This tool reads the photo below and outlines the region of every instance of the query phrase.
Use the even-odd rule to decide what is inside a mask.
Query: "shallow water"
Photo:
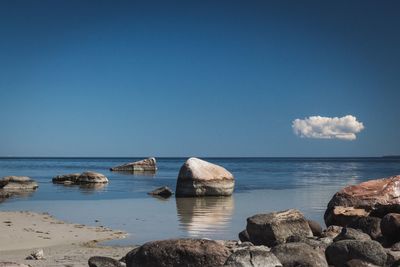
[[[0,176],[13,175],[28,175],[39,182],[39,189],[32,194],[8,200],[0,204],[0,210],[28,210],[48,212],[63,220],[79,223],[105,226],[126,231],[131,235],[126,239],[107,242],[114,245],[139,244],[150,240],[175,237],[202,237],[218,239],[237,239],[237,233],[246,227],[246,218],[256,213],[280,210],[291,208],[298,208],[308,217],[323,223],[323,215],[326,206],[332,195],[343,186],[370,179],[400,174],[400,159],[374,158],[334,158],[330,159],[304,158],[209,158],[208,161],[222,165],[233,173],[236,179],[235,193],[232,197],[187,198],[162,200],[148,196],[146,193],[159,186],[166,185],[174,189],[178,172],[185,158],[157,158],[159,171],[154,175],[135,175],[124,173],[109,172],[110,167],[139,159],[131,158],[106,158],[47,159],[43,158],[17,159],[0,159]],[[110,184],[92,188],[51,184],[51,178],[55,175],[85,171],[87,170],[101,172],[109,178]]]

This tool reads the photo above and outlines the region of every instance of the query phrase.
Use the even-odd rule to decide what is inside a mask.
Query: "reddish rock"
[[[373,216],[382,218],[382,217],[391,212],[400,212],[400,175],[387,178],[372,180],[355,185],[345,187],[340,191],[335,194],[329,203],[326,211],[324,217],[326,225],[337,225],[346,226],[361,217]]]

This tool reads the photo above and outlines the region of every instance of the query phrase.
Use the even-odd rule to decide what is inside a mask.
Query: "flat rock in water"
[[[295,267],[299,266],[316,267],[328,267],[328,264],[323,253],[319,251],[304,243],[286,243],[288,244],[283,244],[273,247],[271,251],[280,261],[284,267]]]
[[[366,241],[354,240],[342,240],[337,242],[332,243],[326,250],[326,257],[329,264],[335,266],[346,266],[346,263],[351,260],[359,260],[367,263],[374,264],[380,266],[384,266],[387,259],[387,255],[385,249],[378,242],[371,240]]]
[[[235,267],[278,267],[282,266],[278,258],[270,251],[268,247],[260,246],[250,246],[234,250],[236,251],[230,255],[226,262],[224,266]]]
[[[101,184],[108,183],[108,178],[102,174],[101,173],[93,172],[84,172],[80,174],[78,173],[77,173],[55,176],[52,180],[53,183],[59,184],[72,185],[96,184]]]
[[[98,256],[92,256],[88,261],[89,267],[122,267],[125,265],[122,265],[120,261],[108,257]]]
[[[392,212],[396,213],[400,213],[400,175],[364,182],[357,185],[347,186],[335,194],[328,204],[324,217],[326,225],[335,225],[346,226],[360,217],[365,217],[369,216],[381,218],[387,214]]]
[[[2,189],[5,191],[19,191],[30,190],[34,190],[38,188],[38,184],[33,180],[29,177],[23,176],[5,176],[7,177],[3,177],[0,181],[0,189]]]
[[[154,241],[146,243],[130,252],[125,256],[125,260],[127,267],[134,267],[138,266],[145,267],[152,267],[156,266],[161,267],[179,267],[183,266],[200,267],[210,267],[223,266],[227,259],[231,253],[229,249],[222,244],[212,240],[198,239],[172,239],[168,240]]]
[[[197,158],[189,158],[180,169],[177,181],[176,190],[176,196],[179,197],[213,196],[227,196],[232,195],[235,183],[233,175],[223,167],[208,162]]]
[[[285,242],[288,237],[295,235],[297,236],[312,237],[313,235],[308,223],[301,212],[294,209],[283,211],[264,214],[258,214],[248,218],[246,229],[252,243],[256,245],[266,245],[271,247]]]
[[[139,161],[133,162],[110,168],[111,171],[118,171],[137,172],[153,172],[157,171],[156,159],[153,157]]]
[[[160,187],[148,193],[149,195],[158,196],[165,198],[166,198],[170,197],[173,193],[171,189],[169,187],[165,186],[161,187]]]

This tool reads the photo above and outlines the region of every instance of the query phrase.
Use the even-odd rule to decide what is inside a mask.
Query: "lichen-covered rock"
[[[78,173],[77,173],[55,176],[52,180],[52,182],[57,184],[74,185],[93,184],[100,183],[98,184],[108,183],[108,178],[102,174],[101,173],[93,172],[84,172],[80,174]]]
[[[328,267],[328,264],[323,253],[319,251],[304,243],[289,243],[285,244],[278,245],[272,248],[271,251],[277,257],[284,267],[295,267],[299,266],[316,267]]]
[[[234,250],[236,251],[230,255],[226,262],[224,266],[235,267],[278,267],[282,266],[278,258],[271,252],[270,252],[269,248],[262,246],[248,246],[250,247],[245,247]]]
[[[125,260],[127,267],[134,267],[138,266],[145,267],[152,267],[156,266],[161,267],[179,267],[183,266],[200,267],[210,267],[223,266],[227,259],[231,253],[229,249],[222,244],[212,240],[196,239],[171,239],[169,240],[154,241],[146,243],[125,256]]]
[[[294,209],[283,211],[264,214],[258,214],[251,217],[247,218],[247,223],[246,230],[252,243],[256,245],[266,245],[271,247],[285,242],[287,238],[294,235],[308,237],[312,237],[313,235],[311,230],[307,221],[301,212]]]
[[[343,240],[336,242],[332,243],[326,250],[326,257],[329,264],[337,267],[346,266],[346,263],[352,260],[358,260],[380,266],[384,266],[386,262],[387,258],[386,252],[382,246],[378,242],[371,240],[364,241],[358,240]]]
[[[153,172],[157,171],[157,168],[156,159],[153,157],[145,159],[139,161],[133,162],[110,168],[111,171],[118,171],[137,172]]]
[[[38,184],[33,180],[29,177],[23,176],[5,176],[7,177],[3,177],[0,181],[0,188],[1,190],[10,192],[17,191],[34,190],[38,188]]]
[[[324,217],[326,225],[335,225],[346,226],[361,217],[365,217],[369,216],[381,218],[387,214],[392,212],[396,213],[400,213],[400,175],[387,178],[372,180],[355,185],[345,187],[340,191],[335,194],[328,204]]]
[[[213,196],[228,196],[232,195],[234,188],[234,184],[235,184],[233,175],[223,167],[208,162],[197,158],[189,158],[180,169],[177,181],[176,190],[176,196],[179,197]]]

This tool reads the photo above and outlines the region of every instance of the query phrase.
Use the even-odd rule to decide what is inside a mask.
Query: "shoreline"
[[[68,223],[57,219],[47,213],[39,213],[27,211],[0,211],[0,248],[0,255],[1,261],[10,261],[25,264],[32,266],[87,266],[87,262],[90,257],[97,255],[111,256],[115,258],[121,258],[136,246],[102,246],[101,242],[112,240],[125,238],[128,233],[99,226],[90,226],[79,224]],[[43,249],[45,259],[41,260],[25,260],[34,250]]]

